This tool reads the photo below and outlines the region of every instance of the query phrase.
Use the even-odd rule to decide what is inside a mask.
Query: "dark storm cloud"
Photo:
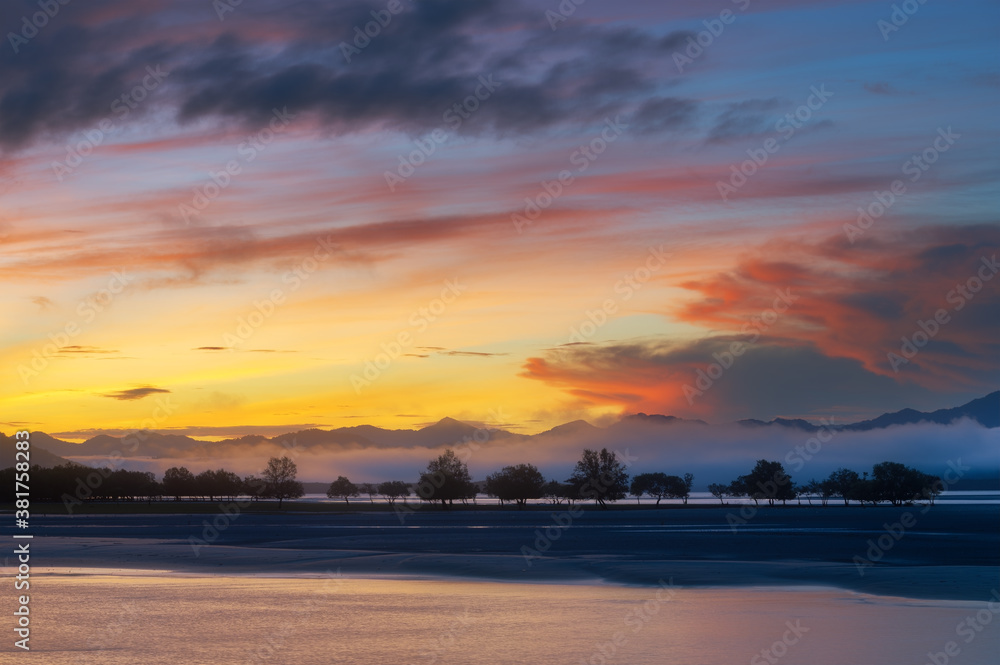
[[[747,347],[747,337],[726,335],[685,342],[656,339],[553,351],[527,362],[522,376],[562,386],[586,403],[617,404],[631,412],[640,411],[678,415],[710,413],[724,421],[750,417],[773,417],[791,414],[820,414],[832,405],[850,412],[864,412],[870,404],[883,402],[890,393],[902,405],[930,403],[930,392],[915,386],[900,388],[892,379],[869,372],[855,359],[829,357],[810,343],[786,338],[762,339]],[[698,372],[731,350],[733,342],[744,342],[745,352],[709,386],[697,384]],[[689,402],[682,391],[685,385],[701,391]]]
[[[555,348],[525,362],[522,375],[560,388],[589,404],[617,405],[626,409],[677,414],[730,414],[733,419],[751,414],[812,413],[823,405],[836,405],[857,413],[893,394],[901,400],[897,406],[931,405],[931,390],[953,392],[970,399],[996,388],[1000,344],[995,341],[1000,319],[1000,230],[993,225],[928,227],[872,238],[849,249],[836,237],[815,245],[785,239],[776,244],[788,255],[800,257],[797,261],[770,261],[765,254],[749,253],[729,271],[679,284],[699,295],[674,313],[682,321],[720,331],[741,331],[741,335],[720,334],[685,343],[665,338],[624,343]],[[775,303],[775,293],[792,294],[793,300],[756,341],[755,326],[746,327]],[[707,387],[696,381],[713,364],[730,366]],[[926,340],[917,353],[893,361],[889,354],[903,355],[903,344],[918,339],[918,332]],[[750,344],[738,357],[732,357],[731,343]],[[690,399],[692,386],[703,393]]]
[[[142,83],[150,66],[166,73],[161,89],[150,91],[130,112],[137,115],[165,109],[181,123],[208,120],[257,125],[269,118],[276,107],[312,116],[336,134],[377,126],[416,133],[442,126],[443,113],[490,82],[489,99],[456,131],[504,135],[530,133],[561,124],[584,123],[638,108],[648,126],[671,128],[694,110],[686,100],[649,99],[664,79],[654,68],[688,34],[680,32],[655,37],[631,28],[569,24],[553,34],[537,12],[518,4],[498,1],[428,0],[407,4],[378,34],[353,49],[357,31],[373,20],[370,12],[384,10],[384,3],[348,2],[244,3],[219,19],[209,2],[135,3],[121,0],[68,4],[28,41],[4,44],[0,52],[0,146],[8,151],[26,147],[38,140],[61,140],[69,133],[89,129],[112,114],[112,103]],[[38,9],[31,3],[5,3],[0,10],[0,32],[18,34],[24,15]]]

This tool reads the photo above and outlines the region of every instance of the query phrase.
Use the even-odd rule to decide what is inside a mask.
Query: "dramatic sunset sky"
[[[75,440],[141,426],[208,437],[361,424],[410,429],[449,416],[531,434],[580,417],[599,424],[626,412],[664,413],[721,423],[743,418],[841,416],[845,422],[905,407],[930,409],[961,404],[1000,385],[1000,279],[994,278],[999,244],[1000,7],[995,2],[930,0],[906,16],[886,2],[587,0],[563,21],[557,0],[299,1],[74,0],[30,26],[37,2],[10,0],[0,7],[0,302],[1,428],[30,427]],[[699,395],[684,391],[735,343],[743,352]],[[891,362],[905,337],[924,342],[921,321],[934,337],[906,362]],[[357,48],[372,11],[391,20]],[[876,215],[859,225],[859,207]]]

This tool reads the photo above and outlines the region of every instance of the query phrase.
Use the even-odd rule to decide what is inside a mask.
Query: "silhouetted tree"
[[[740,476],[729,484],[726,489],[726,493],[729,497],[738,498],[746,497],[747,493],[744,482],[745,478],[744,476]]]
[[[683,477],[673,476],[668,476],[668,489],[670,498],[677,498],[681,499],[683,504],[687,504],[689,498],[694,476],[690,473],[685,473]]]
[[[326,493],[329,498],[343,498],[349,506],[349,498],[359,496],[360,493],[358,487],[352,483],[344,476],[338,476],[337,480],[331,483]]]
[[[860,480],[860,477],[857,472],[844,468],[838,468],[827,478],[828,488],[832,490],[832,495],[839,496],[843,499],[845,506],[849,504],[849,500],[855,487]]]
[[[874,465],[872,474],[874,495],[878,501],[888,501],[894,506],[910,503],[921,498],[933,497],[940,493],[941,483],[939,478],[922,472],[899,463],[887,461]]]
[[[297,466],[287,455],[280,458],[274,457],[270,458],[267,467],[262,473],[263,484],[261,496],[279,500],[279,510],[284,499],[291,499],[303,496],[304,489],[301,483],[296,480],[297,474]]]
[[[410,487],[405,481],[387,481],[382,483],[378,487],[378,491],[381,495],[385,496],[390,505],[393,505],[398,498],[404,498],[410,496]]]
[[[213,500],[217,492],[215,471],[207,470],[195,476],[194,483],[194,493],[203,499],[207,497],[209,500]]]
[[[378,492],[376,483],[360,483],[358,487],[359,492],[368,495],[370,500],[370,503],[374,504],[374,497]]]
[[[568,483],[562,483],[555,480],[551,480],[543,487],[543,497],[550,499],[557,504],[564,500],[571,504],[577,497],[574,492],[573,486]]]
[[[427,471],[421,474],[417,484],[417,493],[424,501],[441,501],[442,506],[453,503],[455,499],[461,500],[475,496],[476,486],[472,483],[467,466],[450,448],[446,452],[428,463]]]
[[[748,496],[753,499],[756,505],[760,500],[767,500],[769,505],[773,505],[775,500],[785,501],[795,498],[792,479],[784,470],[780,462],[761,459],[756,464],[750,474],[738,478],[732,485],[732,490],[738,492],[737,496]]]
[[[220,468],[215,471],[214,484],[215,482],[215,491],[221,498],[224,497],[231,500],[242,492],[243,486],[242,481],[238,475],[230,471]]]
[[[93,491],[93,498],[108,499],[115,501],[136,501],[142,499],[150,499],[159,493],[159,485],[151,472],[133,471],[122,469],[113,470],[105,468],[98,471],[103,477],[103,481]]]
[[[637,474],[631,485],[631,493],[638,497],[645,493],[657,499],[656,504],[658,506],[663,498],[677,498],[682,499],[683,503],[687,503],[693,481],[693,474],[685,474],[683,478],[675,475],[668,475],[660,472]]]
[[[602,508],[606,508],[606,501],[614,502],[627,496],[629,489],[629,475],[624,464],[618,460],[616,453],[603,449],[599,452],[588,449],[584,450],[582,457],[576,464],[573,474],[567,481],[573,488],[574,494],[581,499],[594,499]]]
[[[630,487],[630,493],[634,496],[638,498],[646,494],[656,499],[656,505],[659,505],[660,501],[669,495],[668,484],[668,476],[664,473],[658,472],[639,474],[633,478]]]
[[[164,495],[173,496],[176,501],[180,501],[182,496],[191,496],[195,489],[195,476],[185,467],[171,467],[165,471],[162,483]]]
[[[725,497],[729,495],[729,486],[718,483],[713,483],[708,485],[708,490],[714,497],[719,499],[721,504],[725,506]]]
[[[508,466],[486,478],[486,491],[488,495],[498,498],[502,501],[515,501],[519,507],[524,506],[527,500],[541,498],[543,495],[545,483],[544,477],[536,467],[530,464],[520,464],[515,466]]]
[[[870,478],[868,472],[864,472],[862,478],[855,483],[850,492],[850,499],[858,501],[863,507],[867,502],[875,506],[879,500],[874,481]]]
[[[256,501],[260,499],[263,488],[264,482],[254,474],[250,474],[243,479],[241,485],[241,492],[245,495],[251,498],[251,500]]]
[[[821,483],[814,479],[810,479],[808,482],[795,488],[797,496],[801,499],[804,495],[807,501],[810,506],[812,498],[818,497],[821,492]],[[826,505],[825,500],[822,505]]]

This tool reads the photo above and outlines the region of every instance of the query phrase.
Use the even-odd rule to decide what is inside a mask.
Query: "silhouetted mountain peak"
[[[30,451],[30,462],[32,466],[36,465],[45,468],[51,468],[57,466],[75,464],[69,460],[62,458],[39,446],[34,432],[32,434],[32,445]],[[0,455],[5,463],[13,464],[15,460],[16,444],[16,438],[0,433]],[[56,440],[46,436],[46,440]]]
[[[893,426],[926,422],[941,424],[948,424],[963,418],[968,418],[988,428],[1000,427],[1000,391],[995,391],[983,397],[975,399],[961,406],[928,412],[922,412],[908,407],[896,412],[883,414],[876,418],[847,425],[844,429],[863,431]]]
[[[787,419],[778,417],[768,421],[764,421],[757,419],[745,419],[737,421],[737,424],[747,427],[760,427],[779,426],[788,428],[799,429],[806,431],[815,431],[817,426],[803,419]]]
[[[686,423],[690,423],[704,425],[708,423],[699,419],[685,419],[670,415],[652,414],[640,413],[628,415],[622,417],[618,424],[627,423],[636,423],[660,425],[668,425]]]
[[[433,428],[472,427],[472,426],[451,417],[445,417],[435,423],[421,429],[425,430]]]
[[[81,444],[64,441],[38,431],[32,432],[31,443],[57,456],[49,462],[57,463],[59,457],[98,457],[120,455],[127,457],[185,457],[237,455],[260,446],[273,446],[276,455],[289,446],[301,446],[318,450],[334,450],[376,448],[399,448],[456,446],[472,440],[482,443],[477,427],[450,417],[446,417],[421,429],[390,430],[368,425],[346,427],[330,430],[310,429],[269,437],[249,435],[217,442],[203,441],[176,434],[145,431],[124,441],[119,437],[99,433]],[[960,406],[938,410],[928,413],[909,408],[837,428],[862,431],[923,422],[946,425],[964,418],[988,428],[1000,427],[1000,390]],[[657,414],[638,413],[625,416],[608,428],[598,428],[583,420],[568,422],[534,436],[518,434],[491,428],[489,440],[501,445],[514,441],[529,441],[539,436],[589,437],[592,433],[610,432],[613,436],[620,428],[674,426],[685,424],[707,425],[704,421]],[[769,422],[756,419],[741,420],[737,424],[748,427],[779,427],[815,431],[819,427],[801,419],[775,418]]]
[[[811,431],[817,429],[817,426],[803,419],[796,418],[796,419],[779,418],[772,419],[771,424],[792,428],[796,428]]]
[[[540,433],[539,436],[555,436],[576,435],[600,429],[581,419],[577,420],[562,424]]]

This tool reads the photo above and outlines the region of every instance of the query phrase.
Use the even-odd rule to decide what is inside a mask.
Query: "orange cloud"
[[[812,407],[795,392],[812,393],[815,404],[858,404],[882,390],[919,397],[926,388],[946,392],[993,389],[1000,362],[994,337],[1000,318],[1000,279],[992,282],[1000,245],[1000,228],[977,226],[921,229],[904,233],[885,233],[852,247],[842,235],[811,242],[800,239],[775,239],[748,252],[730,270],[707,274],[678,284],[699,296],[663,312],[675,319],[707,329],[704,337],[694,340],[647,339],[631,342],[561,347],[526,361],[521,375],[555,386],[589,404],[617,405],[628,411],[642,410],[701,415],[723,412],[741,413],[737,400],[745,404],[771,396],[807,410]],[[698,387],[699,373],[728,362],[725,372]],[[735,342],[743,345],[738,357],[727,356]]]

